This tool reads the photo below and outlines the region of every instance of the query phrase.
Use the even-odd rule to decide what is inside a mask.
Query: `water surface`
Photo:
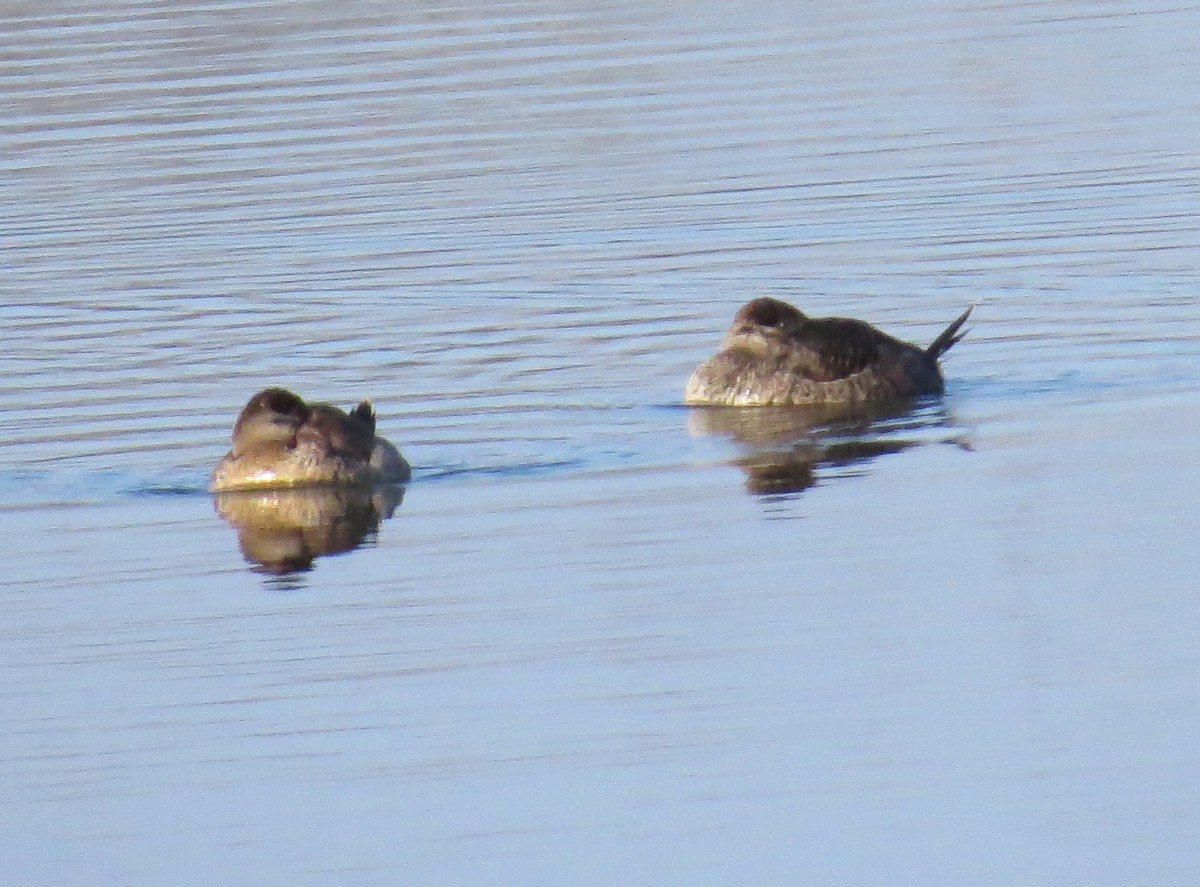
[[[1194,524],[1200,371],[1200,64],[1193,45],[1200,13],[1146,2],[745,6],[539,3],[412,9],[373,3],[11,3],[0,18],[0,250],[0,524],[8,553],[3,600],[0,862],[20,884],[381,883],[1183,883],[1195,872],[1200,774],[1190,740],[1199,711]],[[301,570],[281,575],[250,561],[204,485],[241,404],[268,383],[346,405],[368,395],[416,470],[405,494]],[[972,333],[946,358],[947,395],[873,422],[820,426],[683,409],[681,387],[744,300],[767,293],[819,314],[859,316],[922,345],[972,303]]]

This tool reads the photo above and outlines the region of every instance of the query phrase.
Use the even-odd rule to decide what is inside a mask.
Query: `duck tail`
[[[358,420],[374,434],[376,426],[376,416],[372,402],[369,400],[362,400],[349,414],[351,417]]]
[[[948,326],[933,342],[926,350],[926,354],[935,361],[947,351],[965,335],[966,331],[960,332],[960,330],[972,312],[974,306],[971,306]]]

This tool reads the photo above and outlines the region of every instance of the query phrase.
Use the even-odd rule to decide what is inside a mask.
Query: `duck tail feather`
[[[975,306],[972,305],[948,326],[933,342],[926,350],[927,355],[936,360],[956,343],[965,336],[967,331],[960,332],[963,325],[971,314]]]

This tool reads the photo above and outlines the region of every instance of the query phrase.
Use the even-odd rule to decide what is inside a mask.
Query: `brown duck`
[[[757,298],[739,309],[718,353],[697,368],[688,381],[684,396],[685,404],[735,406],[850,405],[943,392],[943,381],[937,360],[965,334],[960,330],[971,312],[970,307],[952,323],[925,350],[888,335],[865,322],[846,318],[810,318],[788,303],[771,298]]]
[[[411,477],[411,468],[393,445],[375,434],[376,417],[370,401],[363,401],[348,413],[327,403],[307,403],[285,388],[267,388],[253,396],[238,416],[232,433],[232,449],[216,466],[209,485],[213,492],[274,489],[325,485],[351,485],[360,486],[403,483]]]

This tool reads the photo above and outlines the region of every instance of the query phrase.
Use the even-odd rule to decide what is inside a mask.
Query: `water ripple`
[[[0,126],[0,171],[9,178],[3,319],[13,341],[0,361],[0,449],[14,465],[199,477],[220,454],[233,415],[254,388],[282,383],[339,403],[372,396],[384,427],[432,477],[454,477],[462,465],[500,474],[526,465],[595,470],[621,460],[654,465],[687,455],[669,422],[630,428],[639,406],[674,402],[690,367],[712,349],[738,303],[763,292],[794,300],[813,313],[861,316],[920,342],[966,304],[979,303],[972,334],[947,363],[952,392],[1004,400],[1053,393],[1112,397],[1195,384],[1199,172],[1187,140],[1196,100],[1164,88],[1148,103],[1144,82],[1175,82],[1190,58],[1174,36],[1188,12],[1169,8],[1090,17],[984,12],[923,11],[899,31],[863,12],[846,21],[811,10],[792,23],[807,39],[793,43],[769,11],[747,16],[735,40],[705,17],[663,29],[663,10],[630,6],[622,13],[516,3],[486,14],[463,8],[432,15],[355,3],[343,13],[232,1],[191,9],[132,3],[94,9],[69,3],[9,19],[0,83],[12,106]],[[1083,92],[1039,64],[1038,47],[1051,36],[1114,66]],[[1123,80],[1122,44],[1134,34],[1162,42],[1159,69]],[[943,35],[942,69],[899,64],[919,49],[918,21]],[[962,68],[954,47],[977,47],[981,32],[1003,47]],[[906,116],[918,94],[926,121],[918,131]],[[1136,127],[1114,112],[1138,101]],[[1049,79],[1034,91],[1025,64]]]

